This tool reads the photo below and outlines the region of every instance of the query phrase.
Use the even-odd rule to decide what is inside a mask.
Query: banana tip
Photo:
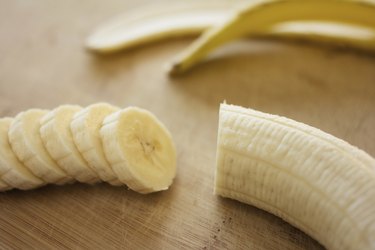
[[[180,74],[183,72],[182,68],[180,63],[176,62],[173,62],[167,65],[167,69],[168,75],[172,77]]]

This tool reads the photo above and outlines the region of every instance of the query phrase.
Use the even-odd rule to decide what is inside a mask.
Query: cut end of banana
[[[99,176],[101,180],[116,186],[125,185],[120,181],[118,180],[106,158],[103,149],[102,142],[100,136],[100,129],[105,118],[116,111],[120,110],[119,108],[106,103],[97,103],[89,106],[76,113],[70,124],[70,126],[73,136],[74,142],[81,154],[88,164]]]
[[[176,152],[172,138],[169,132],[163,124],[151,113],[145,110],[134,107],[130,107],[107,116],[100,131],[102,137],[105,154],[118,178],[125,183],[130,188],[141,193],[149,193],[168,189],[171,184],[176,173]]]
[[[40,128],[40,121],[42,117],[48,113],[48,110],[34,109],[29,109],[29,110],[19,113],[14,119],[9,128],[9,140],[13,151],[20,161],[34,174],[43,180],[47,183],[56,183],[63,184],[71,181],[73,179],[65,173],[54,161],[46,150],[41,138],[39,130]]]
[[[92,170],[84,159],[74,143],[73,136],[70,127],[70,125],[74,115],[82,109],[80,106],[74,105],[62,105],[46,114],[41,120],[40,134],[43,142],[47,150],[58,166],[62,168],[68,175],[72,176],[77,180],[84,183],[94,184],[100,180],[96,172]]]
[[[13,188],[6,183],[0,179],[0,191],[7,191],[12,189]]]
[[[20,162],[12,150],[9,142],[8,133],[10,125],[14,119],[12,118],[1,118],[0,121],[0,172],[1,180],[13,188],[23,189],[24,190],[36,188],[46,184],[43,180],[34,175],[29,169]]]
[[[115,186],[127,185],[131,189],[140,193],[149,193],[168,189],[176,175],[176,152],[171,135],[164,125],[151,112],[138,108],[132,107],[121,110],[119,108],[106,103],[95,103],[83,109],[76,105],[62,105],[51,111],[38,109],[30,109],[20,113],[14,118],[0,118],[0,192],[14,188],[25,190],[36,188],[48,184],[62,184],[71,183],[75,180],[85,183],[94,184],[101,180]]]

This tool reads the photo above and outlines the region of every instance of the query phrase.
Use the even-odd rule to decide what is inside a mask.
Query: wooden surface
[[[136,105],[150,110],[164,122],[173,135],[178,151],[178,175],[169,191],[148,195],[141,195],[122,187],[112,187],[106,184],[92,186],[80,184],[64,186],[48,186],[32,191],[12,191],[0,194],[0,249],[57,248],[130,249],[322,249],[318,243],[300,231],[274,216],[253,207],[213,195],[213,181],[218,113],[219,103],[223,101],[289,117],[323,129],[375,155],[375,58],[371,56],[338,49],[334,50],[309,44],[290,44],[262,41],[244,41],[224,47],[209,60],[182,77],[169,79],[164,70],[164,64],[191,42],[189,38],[162,42],[112,56],[100,57],[88,53],[82,46],[84,39],[94,27],[112,16],[150,2],[144,1],[46,1],[0,1],[0,116],[14,116],[19,112],[33,107],[50,109],[65,103],[85,105],[96,102],[105,101],[121,106]]]

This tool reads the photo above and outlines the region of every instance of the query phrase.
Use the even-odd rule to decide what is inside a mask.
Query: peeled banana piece
[[[74,142],[72,133],[70,129],[70,124],[74,115],[82,109],[79,105],[61,105],[44,116],[40,121],[41,126],[40,129],[40,135],[45,146],[50,155],[55,161],[68,175],[73,176],[77,180],[84,183],[88,183],[92,184],[98,182],[100,180],[96,172],[91,169],[78,150]]]
[[[363,151],[318,129],[309,126],[286,118],[268,114],[232,105],[222,104],[220,108],[217,153],[217,161],[215,177],[215,188],[214,192],[218,195],[238,200],[265,210],[280,217],[308,234],[317,240],[328,249],[375,249],[375,159]]]
[[[127,184],[129,188],[141,193],[147,193],[169,189],[168,188],[171,184],[176,173],[176,152],[171,135],[164,125],[149,111],[134,107],[130,107],[111,114],[104,119],[100,132],[103,143],[104,152],[113,170],[121,181]]]
[[[101,180],[116,186],[121,185],[125,185],[116,176],[106,158],[104,152],[100,134],[100,129],[105,117],[121,109],[106,103],[98,103],[89,106],[75,114],[70,124],[70,126],[75,144],[83,157],[91,168],[97,173]]]
[[[65,171],[58,166],[47,151],[40,136],[40,121],[49,111],[47,110],[35,109],[31,109],[24,112],[19,113],[14,119],[11,124],[8,132],[10,145],[11,143],[12,150],[20,161],[35,175],[41,179],[46,183],[64,184],[73,181],[72,177],[68,175]]]
[[[82,182],[91,184],[103,181],[116,186],[125,185],[132,189],[141,193],[147,193],[165,190],[171,185],[176,173],[176,153],[171,135],[165,126],[150,112],[140,108],[132,107],[121,109],[106,103],[96,103],[85,108],[75,105],[62,105],[52,110],[31,109],[20,113],[14,118],[0,118],[0,191],[6,191],[14,188],[26,190],[36,188],[48,184],[58,184],[71,183],[76,180]]]
[[[367,50],[375,51],[375,5],[373,1],[341,0],[309,0],[305,1],[295,0],[266,0],[251,2],[222,22],[205,31],[203,35],[195,41],[172,62],[170,69],[170,74],[176,74],[184,72],[195,65],[214,49],[232,40],[245,37],[304,38],[315,41],[326,42]],[[340,32],[340,28],[335,27],[328,32],[324,31],[324,25],[321,32],[314,32],[314,25],[312,26],[313,32],[309,32],[309,23],[317,24],[327,23],[331,25],[339,24],[344,27],[344,32]],[[307,29],[296,29],[301,22],[307,24]]]
[[[12,187],[8,185],[8,184],[1,180],[0,181],[0,191],[5,191],[13,189],[12,188]]]
[[[43,180],[34,175],[29,169],[20,162],[12,150],[11,146],[9,142],[8,134],[9,128],[14,118],[1,118],[0,121],[0,173],[1,181],[5,183],[10,187],[20,189],[26,190],[36,188],[46,184]],[[2,189],[0,182],[0,190]]]

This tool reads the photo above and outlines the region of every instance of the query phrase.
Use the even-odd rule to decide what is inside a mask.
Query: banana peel
[[[150,43],[171,38],[185,36],[195,36],[201,34],[204,30],[225,19],[228,15],[228,9],[233,8],[233,4],[222,2],[205,2],[201,3],[173,3],[166,5],[155,5],[133,11],[133,14],[124,14],[114,18],[106,22],[96,29],[87,39],[84,46],[91,51],[102,54],[114,53],[121,50],[128,49]]]
[[[375,51],[375,4],[371,1],[327,0],[306,1],[290,0],[285,1],[275,0],[270,0],[250,4],[229,18],[224,22],[209,29],[199,38],[195,41],[176,58],[171,65],[170,70],[170,74],[176,74],[181,73],[189,69],[195,65],[214,49],[224,44],[239,38],[248,37],[255,37],[262,36],[276,38],[302,38],[320,42],[324,42],[352,47],[366,50]],[[296,22],[297,26],[305,23],[305,27],[313,28],[314,32],[308,30],[296,29]],[[324,28],[316,29],[317,24]]]
[[[114,18],[98,28],[87,40],[85,46],[91,51],[104,54],[132,48],[154,42],[169,39],[175,37],[199,35],[203,32],[202,36],[173,60],[169,68],[169,74],[178,74],[187,70],[196,64],[215,48],[233,40],[244,37],[289,40],[304,40],[346,47],[356,48],[367,51],[375,51],[375,1],[365,0],[308,0],[304,1],[294,0],[261,0],[239,5],[226,2],[214,2],[156,5],[135,12],[131,15],[124,15]]]

